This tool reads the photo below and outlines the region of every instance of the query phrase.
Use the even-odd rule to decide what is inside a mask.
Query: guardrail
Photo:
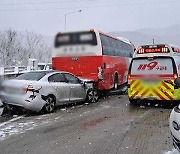
[[[9,67],[0,67],[0,76],[9,75],[14,75],[26,72],[30,72],[32,69],[29,67],[19,66],[15,67],[17,66],[13,66]]]

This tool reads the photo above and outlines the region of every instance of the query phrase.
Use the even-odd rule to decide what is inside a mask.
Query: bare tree
[[[26,33],[20,33],[16,31],[10,29],[6,31],[0,33],[0,66],[25,65],[27,65],[29,58],[34,58],[38,60],[40,62],[49,62],[51,58],[51,51],[50,49],[44,41],[42,36],[41,35],[26,31]]]

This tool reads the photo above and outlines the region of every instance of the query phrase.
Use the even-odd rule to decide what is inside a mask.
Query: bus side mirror
[[[180,78],[179,77],[174,81],[175,85],[177,85],[179,88],[180,86]]]

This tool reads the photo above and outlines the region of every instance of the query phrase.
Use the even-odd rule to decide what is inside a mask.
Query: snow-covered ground
[[[87,153],[104,153],[104,151],[109,151],[109,153],[132,153],[137,154],[141,153],[146,154],[155,154],[159,153],[166,154],[178,154],[178,152],[173,149],[171,135],[169,132],[168,120],[171,109],[156,108],[149,106],[151,105],[141,107],[139,106],[129,106],[128,96],[123,95],[119,96],[110,96],[106,99],[100,99],[99,103],[87,104],[80,104],[73,106],[62,106],[65,108],[58,108],[54,113],[41,115],[21,116],[13,116],[13,120],[10,120],[0,123],[0,145],[1,153],[23,153],[27,148],[29,153],[47,153],[48,150],[51,153],[80,153],[78,154]],[[48,146],[50,142],[52,146]],[[3,122],[4,117],[1,117]]]
[[[23,133],[29,130],[31,130],[38,126],[45,125],[45,124],[49,124],[50,122],[47,117],[50,115],[41,115],[43,116],[39,116],[33,120],[34,119],[30,119],[23,117],[25,116],[19,116],[15,117],[12,119],[8,121],[1,123],[0,124],[0,141],[1,141],[12,135]]]

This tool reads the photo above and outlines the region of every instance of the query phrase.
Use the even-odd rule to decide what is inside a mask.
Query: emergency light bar
[[[151,47],[146,48],[142,47],[144,48],[140,48],[137,52],[139,54],[153,53],[169,53],[170,52],[168,48],[169,47],[159,47],[153,48],[155,47],[149,48]]]
[[[180,49],[178,48],[172,48],[174,52],[180,53]]]

